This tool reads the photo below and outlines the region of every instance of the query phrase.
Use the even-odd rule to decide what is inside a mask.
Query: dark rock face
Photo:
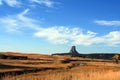
[[[69,52],[67,53],[61,53],[51,54],[54,55],[63,55],[67,56],[78,57],[87,58],[91,58],[94,59],[92,58],[99,59],[112,59],[112,57],[116,54],[114,53],[97,53],[83,54],[82,53],[80,54],[78,53],[75,46],[72,46]],[[120,52],[119,55],[120,57]]]
[[[75,46],[72,46],[69,52],[67,53],[61,53],[51,54],[54,55],[66,55],[74,57],[79,57],[80,55],[77,51]]]
[[[80,55],[77,51],[75,46],[72,46],[71,50],[68,52],[72,55],[70,56],[79,56]]]

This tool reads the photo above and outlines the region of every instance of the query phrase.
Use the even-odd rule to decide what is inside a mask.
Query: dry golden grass
[[[75,70],[75,68],[73,72],[73,70],[69,71],[58,72],[58,71],[50,73],[52,72],[49,72],[47,73],[43,72],[26,74],[18,76],[10,77],[6,77],[2,80],[120,80],[120,71],[110,71],[110,70],[108,71],[104,70],[106,71],[102,70],[97,71],[95,70],[81,70],[79,69]]]
[[[120,80],[120,70],[119,65],[118,65],[111,63],[105,63],[108,65],[104,65],[103,61],[102,63],[101,61],[100,64],[97,64],[98,63],[94,62],[92,63],[91,61],[89,65],[89,62],[86,62],[87,65],[74,67],[74,68],[66,70],[67,69],[63,70],[51,70],[36,72],[25,74],[17,76],[13,76],[13,77],[8,76],[4,77],[4,79],[2,80],[9,80],[7,79],[12,80]],[[95,63],[96,63],[96,66],[95,64]]]
[[[110,60],[95,59],[83,58],[78,58],[67,56],[53,56],[47,55],[29,54],[23,54],[17,53],[19,54],[14,53],[11,54],[7,53],[6,55],[26,56],[27,56],[31,59],[27,60],[16,60],[0,59],[0,73],[9,72],[19,71],[30,70],[42,69],[47,68],[51,68],[47,70],[45,70],[34,72],[25,73],[18,75],[19,74],[13,75],[6,75],[1,78],[0,79],[5,80],[120,80],[120,64],[115,64]],[[67,60],[72,60],[72,62],[64,63],[61,61],[65,61]],[[78,65],[72,68],[68,68],[74,65],[72,64],[78,64]],[[83,64],[82,66],[79,64]],[[54,70],[52,69],[53,67],[54,69]]]

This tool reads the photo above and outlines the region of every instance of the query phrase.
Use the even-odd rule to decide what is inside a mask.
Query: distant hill
[[[78,57],[89,58],[102,59],[112,59],[112,57],[117,53],[94,53],[86,54],[78,53],[75,46],[72,46],[72,47],[68,53],[56,53],[51,55],[62,55],[67,56]],[[120,57],[120,54],[119,55]]]
[[[77,57],[75,56],[79,57],[80,55],[77,51],[75,46],[72,46],[69,52],[67,53],[56,53],[51,55],[66,55],[74,57]]]
[[[93,53],[89,54],[80,54],[80,56],[78,57],[89,58],[102,59],[112,59],[112,57],[116,54],[114,53]],[[119,55],[120,57],[120,54]]]

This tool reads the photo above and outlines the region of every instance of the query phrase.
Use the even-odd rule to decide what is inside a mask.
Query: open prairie
[[[66,56],[61,56],[53,55],[55,56],[48,55],[36,54],[32,54],[10,53],[4,53],[4,55],[13,56],[27,56],[27,59],[13,59],[9,58],[5,59],[0,59],[0,80],[120,80],[120,64],[115,64],[112,60],[94,59],[86,58],[82,58]]]

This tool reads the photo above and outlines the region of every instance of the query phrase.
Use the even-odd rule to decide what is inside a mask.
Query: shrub
[[[116,54],[113,56],[113,60],[114,59],[116,64],[120,63],[119,62],[119,56],[120,55]]]

